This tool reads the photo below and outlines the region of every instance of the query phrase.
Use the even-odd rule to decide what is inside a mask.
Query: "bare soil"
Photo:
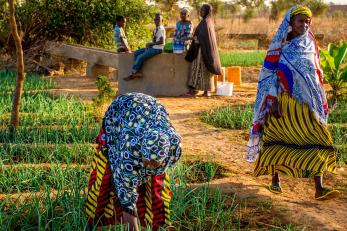
[[[347,214],[347,172],[345,167],[339,168],[338,175],[326,174],[325,179],[326,186],[341,190],[340,198],[333,200],[321,202],[314,200],[314,183],[312,179],[296,179],[284,176],[282,178],[282,185],[284,193],[280,195],[273,194],[266,189],[267,184],[271,181],[269,176],[260,177],[256,178],[252,176],[253,166],[245,161],[245,157],[248,134],[248,130],[231,130],[213,127],[200,121],[200,113],[214,107],[228,104],[236,105],[254,102],[257,83],[244,83],[240,86],[235,86],[233,97],[189,98],[179,98],[163,97],[159,98],[169,111],[174,125],[183,138],[183,159],[188,160],[211,160],[226,168],[226,177],[213,180],[210,184],[221,189],[226,194],[235,195],[240,205],[240,213],[242,217],[242,222],[248,224],[255,229],[271,229],[276,228],[280,225],[293,224],[296,229],[308,228],[310,230],[347,230],[347,225],[345,221]],[[66,93],[79,96],[89,102],[97,93],[93,80],[85,78],[55,78],[58,85],[55,93]],[[248,77],[256,80],[256,70]]]

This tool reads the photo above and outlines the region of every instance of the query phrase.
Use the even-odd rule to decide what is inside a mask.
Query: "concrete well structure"
[[[113,79],[118,79],[118,89],[121,94],[132,92],[139,92],[154,96],[179,96],[186,93],[188,91],[187,84],[189,73],[190,63],[184,60],[184,54],[163,53],[155,56],[145,61],[141,71],[143,73],[143,77],[129,81],[125,81],[122,79],[131,74],[132,66],[134,59],[132,53],[118,53],[104,49],[83,47],[83,46],[63,44],[51,43],[47,52],[57,56],[61,56],[79,60],[83,60],[87,62],[87,77],[94,78],[100,75],[105,75]],[[116,71],[109,70],[110,68],[118,69]]]

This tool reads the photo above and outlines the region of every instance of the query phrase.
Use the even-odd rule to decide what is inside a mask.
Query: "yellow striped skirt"
[[[291,97],[287,94],[282,94],[278,99],[280,108],[282,109],[282,117],[276,118],[273,114],[269,113],[264,126],[264,134],[262,138],[262,143],[260,153],[255,165],[254,175],[257,176],[277,173],[289,175],[295,177],[303,177],[322,176],[325,170],[336,174],[336,157],[333,145],[333,140],[326,126],[319,121],[314,116],[307,104],[297,102],[295,98]]]

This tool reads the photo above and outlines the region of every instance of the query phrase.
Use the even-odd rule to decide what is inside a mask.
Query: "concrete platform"
[[[188,90],[187,85],[190,63],[185,61],[185,54],[162,53],[151,58],[145,62],[141,70],[144,76],[140,79],[135,79],[127,82],[122,79],[131,74],[132,66],[134,59],[132,53],[118,53],[104,49],[84,47],[84,46],[65,44],[51,43],[47,52],[57,56],[62,56],[79,60],[85,60],[87,63],[87,77],[94,78],[101,75],[105,75],[114,80],[118,80],[118,89],[120,93],[139,92],[155,96],[179,96],[186,93]],[[115,68],[117,71],[110,71],[110,68]]]
[[[145,62],[141,70],[143,77],[129,81],[125,81],[122,79],[130,74],[133,61],[133,56],[129,53],[127,58],[124,54],[119,60],[118,79],[118,86],[120,94],[131,92],[139,92],[155,96],[179,96],[186,93],[188,90],[187,85],[190,63],[184,60],[185,55],[183,54],[163,53],[153,57]]]

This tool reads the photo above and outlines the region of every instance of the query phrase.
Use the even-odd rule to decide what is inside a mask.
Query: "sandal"
[[[280,194],[282,193],[282,189],[280,185],[279,184],[275,184],[271,183],[268,185],[268,190],[273,193],[276,194]]]
[[[129,81],[135,79],[136,77],[131,74],[131,75],[128,76],[122,79],[125,81]]]
[[[327,200],[339,197],[340,193],[338,190],[324,188],[317,196],[317,194],[316,192],[315,199],[318,200]]]
[[[134,73],[130,75],[127,77],[123,78],[124,81],[128,81],[132,80],[136,78],[141,78],[142,76],[142,74],[138,72],[137,72],[135,73]]]

